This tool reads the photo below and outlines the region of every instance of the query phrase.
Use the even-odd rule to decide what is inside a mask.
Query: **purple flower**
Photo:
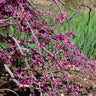
[[[0,23],[3,24],[4,23],[4,19],[2,19],[1,21],[0,19]]]

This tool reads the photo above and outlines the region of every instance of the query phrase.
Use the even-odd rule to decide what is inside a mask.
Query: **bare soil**
[[[96,96],[96,83],[95,83],[90,79],[92,78],[86,78],[89,77],[84,75],[86,74],[82,74],[77,70],[79,69],[75,67],[73,68],[66,69],[66,71],[70,77],[70,81],[73,77],[77,80],[73,83],[74,85],[80,82],[82,86],[80,89],[79,95],[77,96]],[[23,90],[18,89],[18,85],[17,87],[16,85],[12,80],[12,79],[7,72],[3,72],[5,73],[0,73],[1,74],[0,79],[0,89],[8,88],[13,90],[20,96],[29,96],[30,90],[28,89],[21,89]],[[0,96],[17,96],[11,92],[7,91],[0,91]],[[59,78],[59,69],[58,69],[58,73],[55,73],[54,76],[58,76]],[[35,92],[36,96],[40,96],[41,95],[37,92]],[[34,70],[41,74],[40,70],[38,71],[37,69],[39,68],[37,68]],[[53,72],[57,71],[57,69],[51,69],[55,71]],[[37,78],[37,75],[34,71],[34,74]],[[65,96],[61,94],[60,96]]]

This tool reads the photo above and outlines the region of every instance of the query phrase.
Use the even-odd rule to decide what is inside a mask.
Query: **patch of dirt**
[[[96,83],[95,83],[90,79],[92,78],[90,78],[84,74],[82,74],[78,71],[78,67],[70,67],[72,68],[67,68],[66,67],[65,72],[68,73],[69,78],[70,76],[70,80],[71,82],[72,78],[76,79],[74,83],[73,81],[73,86],[76,84],[81,83],[82,87],[80,89],[79,95],[77,96],[96,96]],[[29,96],[30,90],[28,89],[23,89],[20,91],[16,85],[12,80],[10,76],[9,76],[7,72],[5,72],[1,74],[0,79],[0,89],[9,88],[13,90],[18,94],[20,95],[18,96]],[[43,75],[39,75],[42,74],[42,70],[41,72],[42,69],[36,67],[34,72],[34,70],[33,70],[35,77],[38,78]],[[0,96],[17,96],[11,92],[7,91],[0,91]],[[63,77],[60,77],[60,70],[61,69],[52,67],[51,67],[53,71],[54,69],[54,74],[52,74],[56,77],[61,78]],[[39,96],[41,95],[37,95],[35,96]],[[63,94],[62,96],[64,96]],[[41,70],[38,70],[39,69]]]
[[[18,85],[17,87],[16,84],[13,82],[8,73],[4,72],[0,77],[0,89],[8,89],[6,88],[14,90],[19,96],[29,96],[30,90],[28,89],[24,89],[22,90],[18,89]],[[0,91],[0,96],[17,96],[15,94],[10,91],[9,91],[4,90]]]

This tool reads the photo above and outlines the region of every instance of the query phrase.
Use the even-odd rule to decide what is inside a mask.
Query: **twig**
[[[19,49],[21,54],[24,55],[24,54],[21,47],[20,46],[18,42],[15,38],[16,37],[14,37],[10,35],[10,37],[14,40],[17,45]],[[25,61],[28,68],[30,68],[28,63],[25,57]]]
[[[90,7],[86,5],[86,7],[87,8],[89,9],[89,15],[87,23],[87,27],[86,36],[86,42],[88,41],[88,37],[87,37],[89,29],[89,24],[91,13],[91,8]],[[81,7],[79,6],[83,6],[84,8],[85,5],[83,4],[80,5],[76,8],[74,12],[69,18],[70,21],[77,12],[77,10]],[[87,43],[86,43],[85,50],[87,50]],[[87,55],[87,54],[86,53],[86,55]]]
[[[18,25],[14,24],[8,24],[6,25],[0,26],[0,28],[4,28],[3,27],[7,28],[9,26],[13,26],[13,27]]]
[[[46,5],[47,6],[43,5],[39,4],[41,5],[36,5],[32,0],[29,2],[28,0],[27,3],[31,6],[32,6],[31,3],[36,6],[40,6],[44,8],[45,7],[50,7],[54,6],[54,4]]]
[[[70,8],[63,3],[59,0],[58,0],[64,7],[72,11],[74,11],[74,10]]]
[[[7,91],[5,90],[10,91],[13,93],[17,96],[19,96],[16,92],[10,89],[6,88],[4,89],[0,89],[0,91]]]
[[[8,64],[4,64],[5,69],[6,69],[12,78],[13,80],[18,86],[23,87],[27,87],[28,89],[29,85],[23,85],[18,82],[18,80],[16,80],[12,72],[8,66],[6,65]]]
[[[7,21],[14,18],[23,18],[18,16],[14,16],[12,17],[10,17],[2,20]]]
[[[57,0],[53,0],[56,4],[62,13],[63,13],[63,11],[60,5],[60,3],[59,5]],[[66,20],[67,20],[70,31],[72,31],[72,28],[68,17],[66,15]]]
[[[21,47],[20,46],[18,42],[15,38],[16,37],[9,36],[11,37],[12,37],[12,38],[16,43],[22,55],[24,55],[24,54]],[[24,59],[25,61],[26,65],[29,70],[30,68],[30,66],[26,58]],[[32,71],[31,72],[32,77],[36,79],[36,77],[34,75]]]
[[[77,10],[81,7],[79,6],[84,6],[84,4],[79,5],[77,8],[76,8],[74,12],[69,18],[70,21],[77,12]],[[87,6],[85,7],[89,8],[89,18],[87,24],[88,25],[90,18],[91,8]]]
[[[25,87],[29,88],[30,86],[31,85],[27,85],[25,84],[26,85],[21,84],[18,80],[16,80],[12,72],[8,66],[6,65],[8,64],[4,64],[5,69],[7,70],[11,77],[14,82],[20,87]],[[39,85],[39,84],[34,82],[34,84]],[[37,87],[36,89],[38,89]]]

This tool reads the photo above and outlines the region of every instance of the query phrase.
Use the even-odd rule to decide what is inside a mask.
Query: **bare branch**
[[[10,89],[6,88],[2,89],[0,89],[0,91],[7,91],[5,90],[10,91],[13,93],[17,96],[19,96],[16,92]]]
[[[4,64],[5,69],[6,69],[12,78],[13,80],[18,86],[23,87],[29,87],[29,85],[23,85],[18,82],[15,78],[12,72],[8,66],[6,65],[8,64]]]
[[[59,0],[58,0],[64,7],[72,11],[74,11],[74,10],[70,8],[63,3]]]
[[[84,7],[85,5],[83,4],[80,5],[76,8],[74,12],[69,18],[70,21],[77,12],[81,5],[82,6]],[[86,7],[89,9],[89,17],[90,19],[91,8],[90,7],[86,5]],[[87,23],[88,25],[89,20],[89,18]]]

